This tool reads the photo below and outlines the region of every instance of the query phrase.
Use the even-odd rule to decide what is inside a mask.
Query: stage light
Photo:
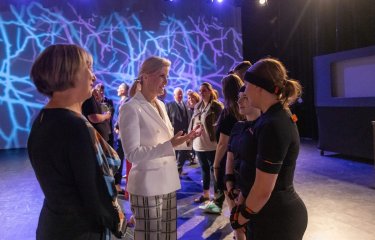
[[[218,3],[222,3],[224,1],[222,0],[217,0]]]
[[[267,2],[267,0],[259,0],[259,4],[261,5],[265,5]]]

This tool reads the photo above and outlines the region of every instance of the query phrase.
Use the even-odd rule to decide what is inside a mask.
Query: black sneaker
[[[202,203],[206,201],[209,201],[209,198],[205,197],[202,195],[198,198],[194,199],[194,203]]]

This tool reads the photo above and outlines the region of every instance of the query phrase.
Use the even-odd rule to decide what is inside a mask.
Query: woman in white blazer
[[[182,136],[182,131],[173,136],[173,128],[168,117],[164,103],[156,98],[157,96],[163,94],[169,73],[170,61],[166,59],[157,57],[150,57],[144,61],[141,67],[137,80],[142,88],[126,103],[121,107],[119,125],[122,144],[126,156],[132,164],[132,167],[128,178],[127,189],[130,194],[131,207],[136,221],[135,228],[135,239],[177,239],[177,209],[176,190],[180,189],[180,182],[176,162],[174,148],[188,140],[192,139],[197,135],[197,131],[193,130],[189,134]]]

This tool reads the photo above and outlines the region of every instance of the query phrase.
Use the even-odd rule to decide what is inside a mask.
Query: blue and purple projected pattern
[[[117,102],[116,89],[120,83],[125,82],[130,86],[136,77],[140,65],[143,60],[152,55],[162,56],[170,59],[172,63],[168,88],[168,100],[172,99],[173,89],[178,86],[186,90],[191,89],[197,90],[201,82],[206,81],[210,82],[219,90],[221,78],[235,65],[242,60],[242,39],[238,29],[221,26],[220,21],[214,18],[207,19],[199,16],[192,16],[182,19],[168,16],[164,16],[157,31],[145,31],[136,13],[121,14],[114,12],[104,16],[94,14],[84,18],[67,2],[67,7],[71,11],[61,11],[56,8],[46,8],[41,3],[32,2],[27,5],[17,8],[9,4],[9,11],[0,15],[0,112],[1,116],[0,125],[0,149],[25,147],[33,119],[46,102],[46,98],[38,93],[29,77],[29,72],[33,61],[40,52],[50,44],[59,43],[74,43],[85,47],[94,56],[94,70],[98,80],[106,84],[106,95]]]

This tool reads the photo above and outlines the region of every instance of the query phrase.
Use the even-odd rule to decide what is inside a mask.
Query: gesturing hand
[[[192,140],[197,137],[201,135],[201,126],[199,125],[197,125],[192,131],[187,134],[183,135],[183,131],[179,131],[170,141],[171,141],[173,147],[175,147],[182,144],[183,143],[189,140]]]

